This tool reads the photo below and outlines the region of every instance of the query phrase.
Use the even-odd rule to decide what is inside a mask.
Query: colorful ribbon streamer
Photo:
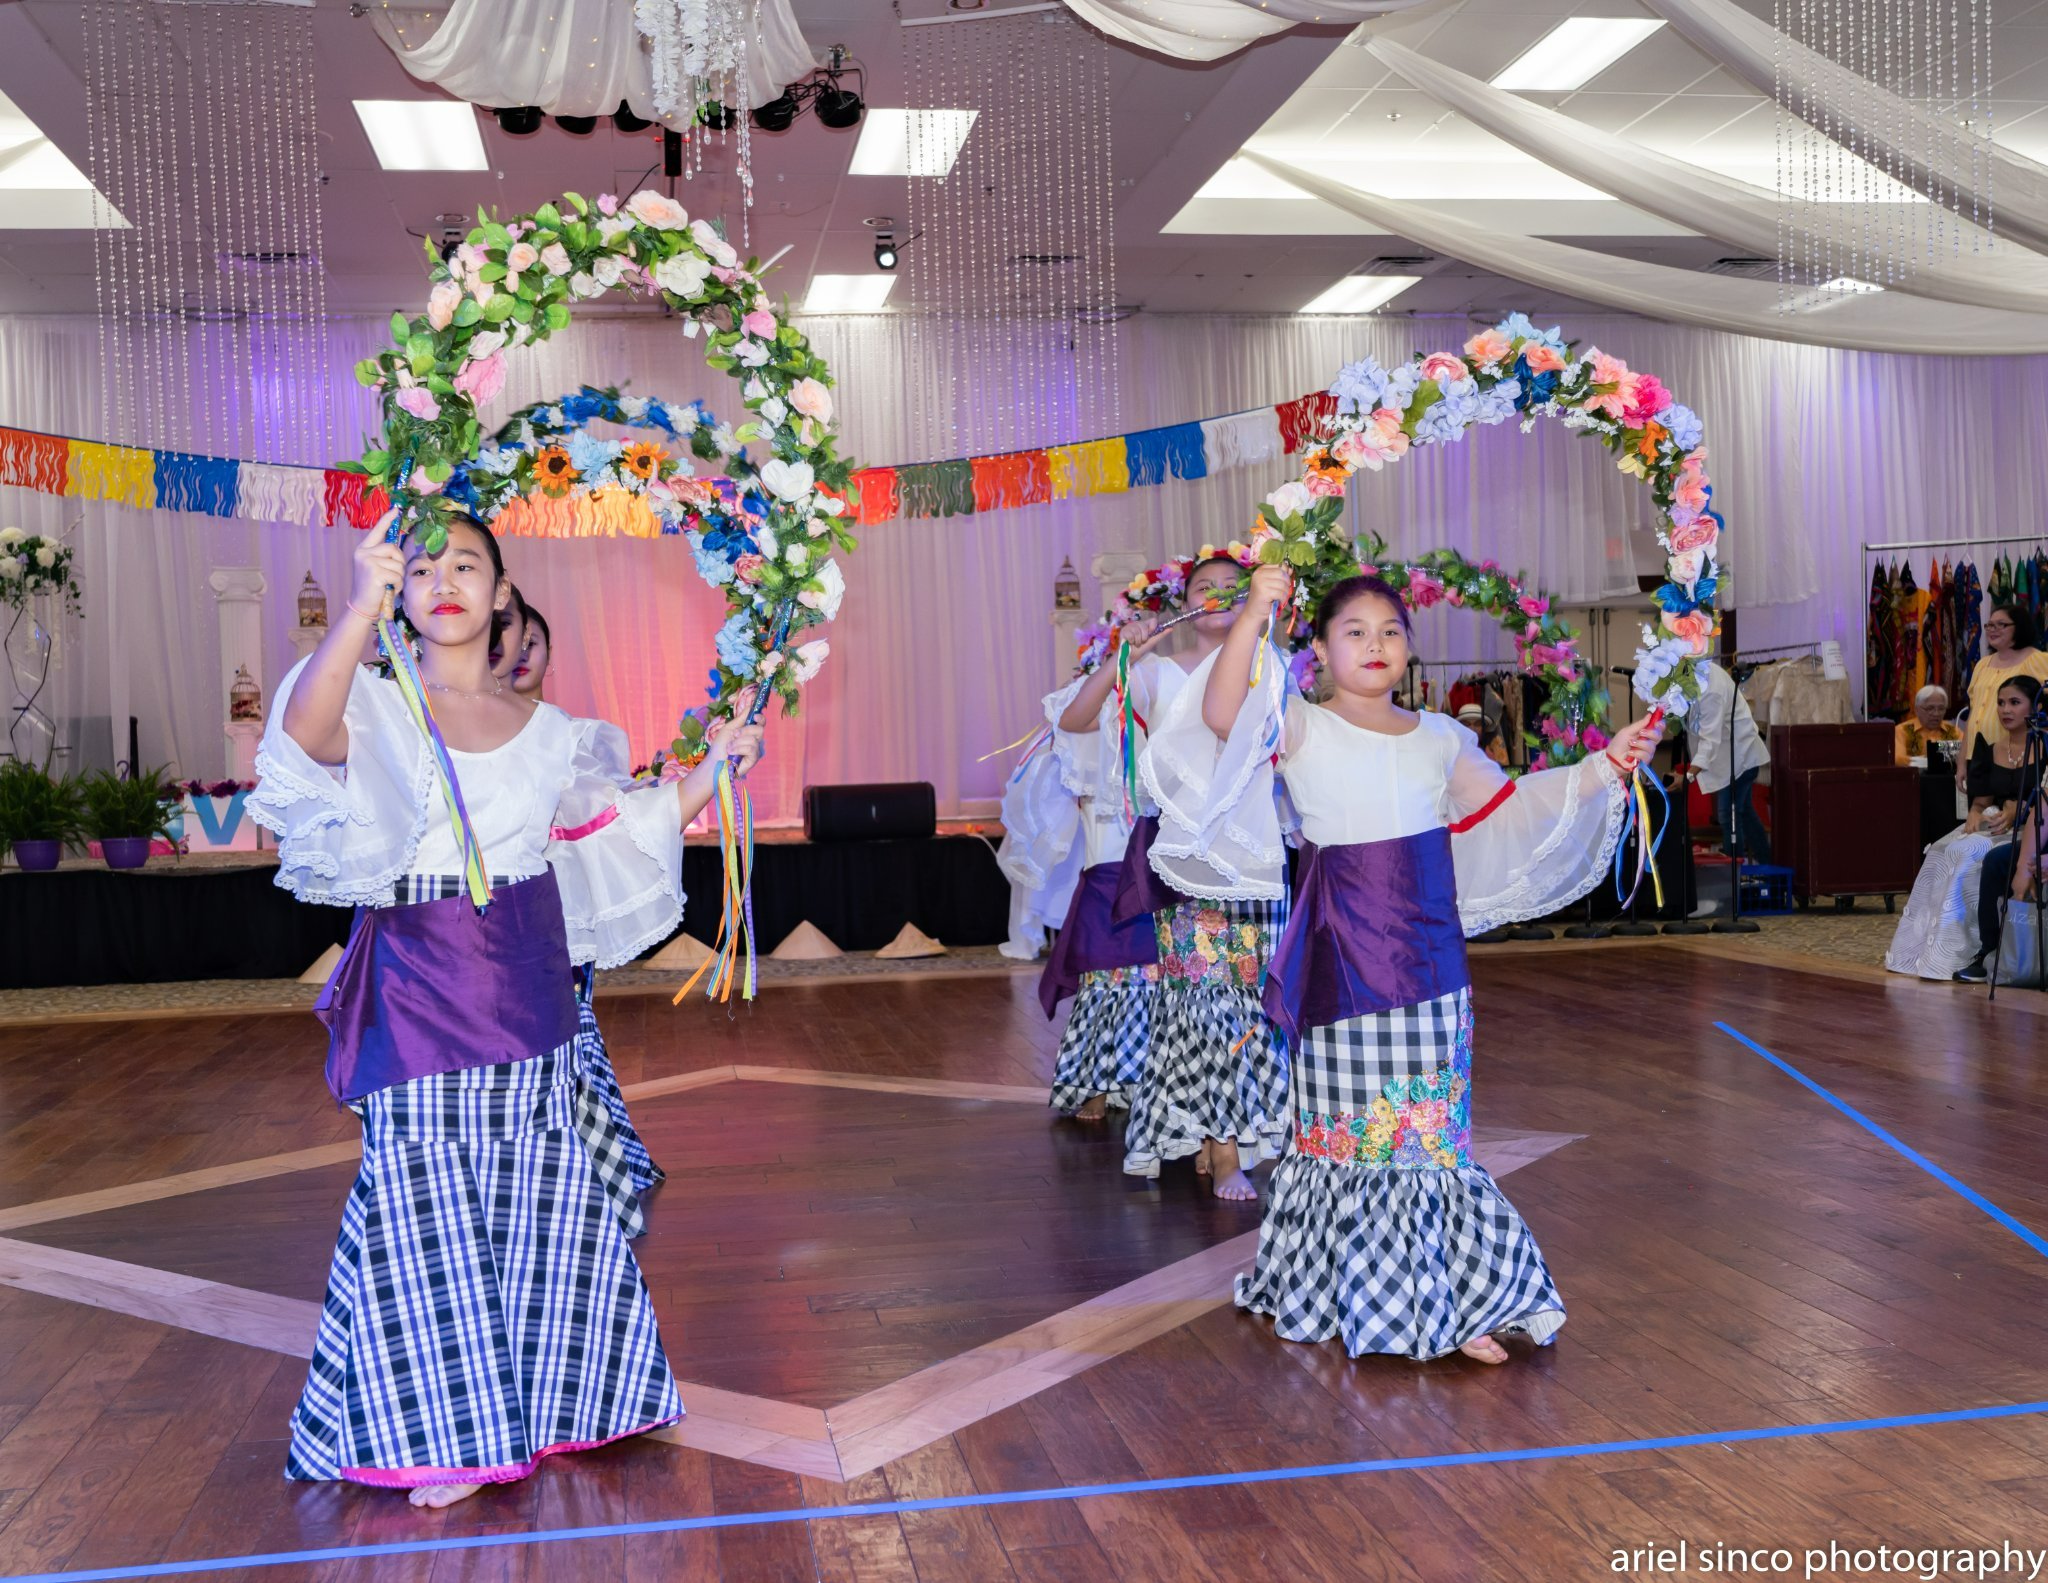
[[[720,822],[723,889],[721,920],[713,951],[672,998],[672,1004],[680,1004],[707,972],[712,975],[706,987],[707,998],[728,1003],[737,978],[742,1000],[753,1001],[758,991],[758,967],[751,902],[751,883],[754,855],[754,828],[750,797],[734,774],[729,760],[721,760],[716,767],[714,801]]]

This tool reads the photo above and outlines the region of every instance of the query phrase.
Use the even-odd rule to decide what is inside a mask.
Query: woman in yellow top
[[[1984,621],[1983,633],[1986,652],[1972,669],[1968,686],[1968,721],[1963,745],[1957,752],[1957,778],[1960,786],[1971,753],[1980,739],[1995,741],[1998,735],[1996,697],[2001,686],[2016,675],[2030,677],[2039,682],[2048,681],[2048,655],[2037,646],[2037,635],[2031,612],[2014,602],[1995,605]]]
[[[1930,743],[1959,742],[1963,732],[1958,724],[1945,718],[1948,706],[1948,695],[1940,686],[1928,685],[1919,689],[1913,700],[1913,714],[1895,726],[1895,764],[1903,767],[1915,760],[1926,761]]]

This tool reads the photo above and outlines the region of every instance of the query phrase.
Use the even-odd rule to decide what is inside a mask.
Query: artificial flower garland
[[[1360,557],[1338,528],[1349,480],[1360,470],[1376,471],[1418,446],[1458,441],[1469,427],[1519,417],[1525,432],[1543,415],[1606,444],[1621,470],[1648,483],[1659,514],[1655,531],[1667,554],[1667,580],[1653,596],[1661,611],[1657,629],[1645,625],[1634,678],[1637,692],[1672,715],[1682,715],[1701,689],[1696,669],[1716,633],[1717,547],[1722,521],[1712,509],[1702,423],[1657,380],[1596,349],[1578,355],[1555,328],[1541,331],[1522,313],[1468,339],[1462,351],[1424,354],[1389,371],[1368,358],[1344,368],[1331,388],[1336,411],[1303,455],[1303,474],[1268,495],[1250,541],[1259,560],[1295,569],[1297,610],[1307,610],[1330,585],[1357,569]]]

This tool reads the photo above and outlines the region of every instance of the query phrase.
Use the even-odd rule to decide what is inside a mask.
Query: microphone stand
[[[2038,870],[2043,849],[2044,813],[2042,797],[2044,771],[2048,771],[2048,703],[2037,702],[2029,721],[2022,761],[2022,797],[2008,841],[2013,855],[2012,877],[2016,880],[2022,851],[2021,834],[2031,820],[2033,828],[2035,873],[2033,888],[2033,908],[2036,933],[2036,967],[2039,972],[2044,961],[2043,948],[2048,942],[2048,925],[2044,925],[2044,898]],[[2001,952],[1990,953],[1987,1001],[1995,1001]],[[2002,900],[2006,928],[2018,927],[2020,920],[2012,917],[2010,890]],[[2048,988],[2048,977],[2044,981],[2028,987]]]
[[[1655,936],[1660,932],[1655,924],[1639,920],[1637,916],[1638,897],[1631,893],[1627,906],[1625,918],[1611,926],[1610,933],[1615,936],[1628,937]],[[1629,667],[1614,667],[1612,672],[1629,680],[1629,725],[1635,721],[1635,696],[1632,684],[1634,669]],[[1647,845],[1651,839],[1651,833],[1639,825],[1636,832],[1636,841]]]
[[[1737,706],[1731,701],[1728,720],[1729,810],[1730,829],[1726,833],[1730,844],[1731,866],[1731,916],[1725,920],[1717,920],[1709,926],[1708,932],[1716,934],[1745,934],[1761,932],[1758,923],[1741,915],[1742,866],[1746,855],[1746,843],[1742,834],[1744,810],[1737,806],[1735,741]],[[1745,790],[1745,796],[1753,796],[1753,786]],[[1735,691],[1736,700],[1740,699],[1739,685]],[[1736,679],[1730,672],[1731,684]]]

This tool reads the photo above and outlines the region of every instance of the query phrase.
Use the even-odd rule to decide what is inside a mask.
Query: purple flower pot
[[[148,837],[130,838],[103,838],[100,844],[104,861],[110,869],[122,870],[139,869],[146,863],[151,851],[152,838]]]
[[[12,843],[12,850],[19,868],[28,872],[44,872],[54,870],[60,861],[63,844],[56,839],[43,840],[18,840]]]

